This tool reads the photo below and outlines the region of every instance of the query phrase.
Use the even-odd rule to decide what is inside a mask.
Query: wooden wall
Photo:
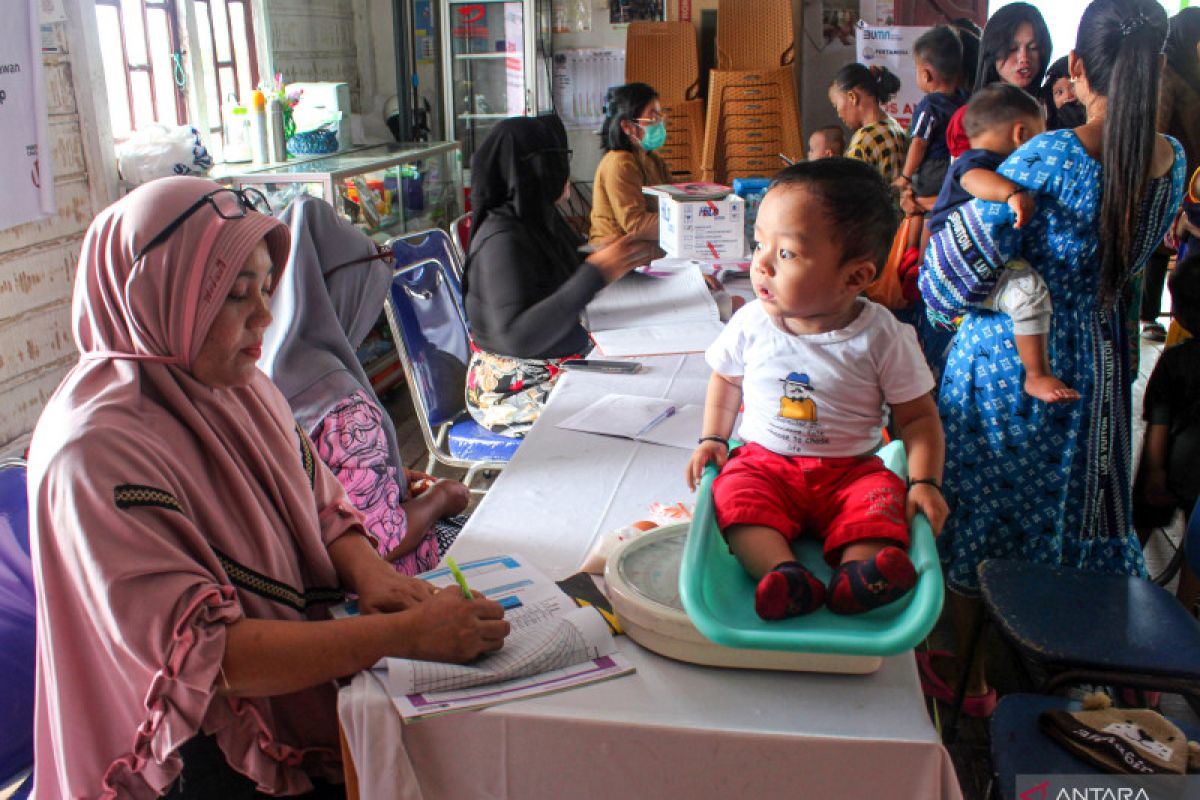
[[[50,20],[49,45],[58,52],[43,54],[50,137],[58,212],[53,217],[0,231],[0,453],[21,448],[47,399],[77,357],[70,327],[70,297],[82,237],[95,212],[109,202],[116,186],[112,154],[107,154],[98,130],[107,127],[107,111],[96,107],[95,99],[105,96],[101,75],[89,65],[100,63],[85,56],[96,48],[94,25],[90,37],[81,22],[79,0],[51,0],[44,3],[43,20]]]

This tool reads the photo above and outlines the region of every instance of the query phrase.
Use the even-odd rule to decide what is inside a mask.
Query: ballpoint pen
[[[646,424],[636,435],[640,436],[648,432],[657,425],[674,415],[676,411],[675,406],[669,406]]]

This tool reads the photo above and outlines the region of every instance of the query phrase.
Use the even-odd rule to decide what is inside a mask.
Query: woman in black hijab
[[[585,354],[591,344],[578,316],[601,288],[653,257],[653,244],[627,236],[585,258],[577,249],[580,240],[561,218],[554,205],[569,187],[570,168],[565,127],[556,115],[521,117],[500,121],[472,157],[472,232],[464,282],[467,315],[471,326],[474,351],[468,368],[466,392],[468,410],[481,425],[504,435],[523,436],[539,414],[564,358]]]

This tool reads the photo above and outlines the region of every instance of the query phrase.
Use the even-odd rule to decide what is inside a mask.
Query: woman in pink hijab
[[[132,798],[213,796],[200,777],[221,769],[247,794],[298,795],[339,776],[334,681],[390,655],[463,662],[501,646],[508,629],[497,603],[446,591],[396,573],[377,555],[344,491],[297,428],[284,398],[255,366],[269,317],[269,295],[288,254],[288,229],[255,207],[257,198],[198,178],[178,177],[147,183],[99,214],[85,235],[71,313],[81,357],[50,400],[33,435],[29,471],[33,557],[37,594],[38,655],[34,790],[38,797]],[[358,593],[362,616],[330,621],[327,608],[347,591]],[[222,784],[222,800],[242,795]]]

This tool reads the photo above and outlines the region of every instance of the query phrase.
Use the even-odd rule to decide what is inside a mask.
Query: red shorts
[[[865,539],[885,539],[907,549],[910,541],[905,511],[906,484],[876,456],[824,458],[780,455],[752,442],[735,450],[714,483],[713,492],[718,524],[722,531],[739,524],[765,526],[778,531],[791,542],[806,532],[823,540],[825,561],[836,567],[844,546]]]

